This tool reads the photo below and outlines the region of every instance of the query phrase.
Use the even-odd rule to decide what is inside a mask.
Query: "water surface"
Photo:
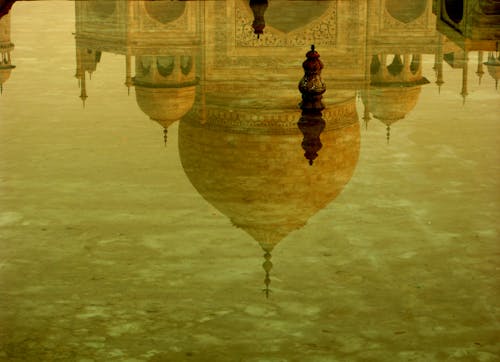
[[[265,26],[258,38],[252,26],[255,17],[248,1],[156,2],[130,1],[18,2],[0,22],[2,44],[12,44],[10,66],[2,68],[0,109],[0,361],[495,361],[500,358],[498,257],[500,95],[494,84],[498,76],[498,22],[479,17],[471,31],[450,26],[457,13],[436,1],[433,14],[432,2],[292,1],[270,0],[264,14]],[[321,76],[326,85],[320,149],[317,144],[318,128],[305,130],[313,146],[304,146],[297,85],[304,73],[301,65],[312,43],[325,64]],[[264,11],[262,4],[251,3],[258,16]]]

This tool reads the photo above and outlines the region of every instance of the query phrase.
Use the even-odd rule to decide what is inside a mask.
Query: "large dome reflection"
[[[246,231],[267,251],[271,251],[275,245],[292,231],[304,226],[308,219],[337,197],[352,176],[359,156],[360,137],[354,98],[333,106],[325,117],[327,125],[321,136],[323,147],[313,166],[308,166],[300,146],[302,135],[296,125],[301,113],[293,110],[286,119],[276,120],[266,127],[257,127],[253,130],[244,124],[243,113],[219,110],[218,118],[225,117],[224,127],[215,119],[208,118],[204,124],[200,123],[195,112],[181,122],[179,128],[179,149],[181,161],[186,174],[193,185],[205,199],[230,219],[234,225]]]

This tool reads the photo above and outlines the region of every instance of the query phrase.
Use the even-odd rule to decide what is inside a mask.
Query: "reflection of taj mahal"
[[[193,2],[98,1],[76,2],[76,76],[79,80],[82,101],[87,100],[86,83],[96,68],[104,51],[125,55],[124,82],[128,89],[135,88],[136,101],[142,112],[166,129],[179,119],[179,151],[182,164],[191,183],[205,199],[256,240],[265,252],[266,285],[269,281],[271,250],[291,232],[304,226],[310,218],[338,196],[353,174],[359,156],[360,134],[355,95],[360,92],[364,107],[363,119],[367,122],[372,117],[386,124],[388,139],[391,124],[405,118],[417,103],[422,86],[430,82],[422,73],[422,54],[435,54],[436,85],[444,84],[443,62],[473,50],[492,50],[493,39],[478,39],[474,48],[460,42],[467,34],[443,35],[435,30],[447,8],[441,12],[438,1],[349,1],[293,2],[274,0],[259,8],[244,0],[233,0],[225,2]],[[303,55],[311,43],[316,45],[326,66],[321,76],[329,88],[324,97],[326,126],[321,136],[322,151],[312,167],[305,162],[300,145],[302,135],[296,124],[299,119],[297,82],[300,77]],[[492,52],[487,63],[489,73],[497,79],[498,55]],[[462,97],[467,94],[467,72],[463,71]],[[468,59],[466,55],[460,67],[466,70]],[[486,11],[482,22],[491,20]],[[259,16],[258,28],[253,17]]]

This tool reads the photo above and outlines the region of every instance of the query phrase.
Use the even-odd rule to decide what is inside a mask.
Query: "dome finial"
[[[386,128],[386,134],[387,144],[391,143],[390,142],[390,126],[389,124]]]
[[[265,270],[265,278],[264,280],[265,284],[265,288],[263,289],[263,293],[264,291],[266,295],[266,298],[269,298],[269,295],[271,291],[269,286],[270,286],[271,281],[270,276],[270,272],[273,266],[272,262],[270,260],[272,256],[268,250],[264,255],[265,261],[262,265],[264,270]]]
[[[309,165],[313,166],[313,162],[318,156],[318,152],[322,147],[320,136],[325,127],[325,121],[323,120],[321,111],[325,108],[322,102],[323,93],[327,90],[320,77],[323,64],[319,59],[320,55],[316,51],[313,43],[310,50],[306,55],[307,60],[303,62],[304,75],[299,84],[299,89],[302,94],[302,100],[300,107],[302,110],[302,116],[298,122],[298,126],[304,137],[301,145],[305,152],[304,156],[309,161]]]
[[[82,75],[81,74],[80,85],[80,90],[81,88],[80,96],[81,101],[82,99],[83,108],[85,108],[85,102],[88,97],[87,95],[86,88],[86,76],[84,71]]]
[[[436,82],[436,83],[438,86],[438,94],[440,94],[441,90],[442,83],[440,83]]]
[[[307,58],[303,63],[302,66],[304,70],[304,75],[300,81],[298,86],[299,90],[302,94],[302,101],[300,106],[303,111],[309,110],[320,111],[325,108],[321,100],[322,98],[322,94],[326,91],[326,87],[321,78],[321,72],[323,68],[323,63],[321,62],[319,53],[315,50],[315,46],[311,44],[311,50],[305,54]]]
[[[165,148],[167,146],[167,142],[168,130],[167,128],[164,128],[163,132],[164,140],[164,144]]]
[[[365,130],[368,130],[368,124],[371,119],[370,114],[369,108],[367,104],[365,104],[364,107],[364,111],[363,118],[365,125]]]
[[[258,39],[260,39],[260,35],[263,34],[265,26],[266,26],[264,16],[266,10],[268,6],[268,0],[250,0],[250,7],[254,15],[254,20],[252,24],[252,28],[254,29],[254,34],[256,34]]]
[[[303,111],[302,116],[298,122],[298,126],[304,137],[301,145],[304,151],[305,151],[304,156],[309,162],[309,165],[313,166],[313,162],[318,156],[318,152],[323,146],[320,139],[320,135],[325,127],[326,123],[322,117],[321,111],[314,112],[308,111]]]
[[[481,85],[481,81],[484,73],[483,66],[483,51],[478,51],[478,61],[476,74],[478,77],[479,85]]]

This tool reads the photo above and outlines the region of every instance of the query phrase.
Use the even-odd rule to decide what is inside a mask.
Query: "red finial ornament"
[[[315,49],[313,44],[310,51],[306,55],[307,59],[303,63],[304,75],[299,84],[299,89],[302,94],[302,100],[300,107],[302,110],[302,116],[297,124],[303,135],[302,147],[305,152],[304,157],[308,160],[310,165],[313,165],[314,160],[318,157],[318,152],[322,147],[320,136],[325,127],[326,123],[322,117],[322,110],[325,108],[322,102],[322,97],[326,89],[325,85],[321,79],[321,72],[323,65],[319,59],[320,55]]]
[[[250,6],[254,15],[254,20],[252,24],[252,28],[254,29],[254,34],[256,34],[259,39],[262,33],[263,34],[266,24],[265,23],[264,14],[268,6],[268,0],[250,0]]]
[[[307,59],[303,63],[304,75],[302,79],[300,80],[298,88],[302,94],[302,102],[300,106],[302,110],[321,110],[325,108],[321,100],[322,98],[322,94],[326,91],[326,87],[321,78],[321,72],[323,68],[323,63],[321,62],[319,53],[315,50],[315,46],[311,44],[311,50],[306,55]]]

